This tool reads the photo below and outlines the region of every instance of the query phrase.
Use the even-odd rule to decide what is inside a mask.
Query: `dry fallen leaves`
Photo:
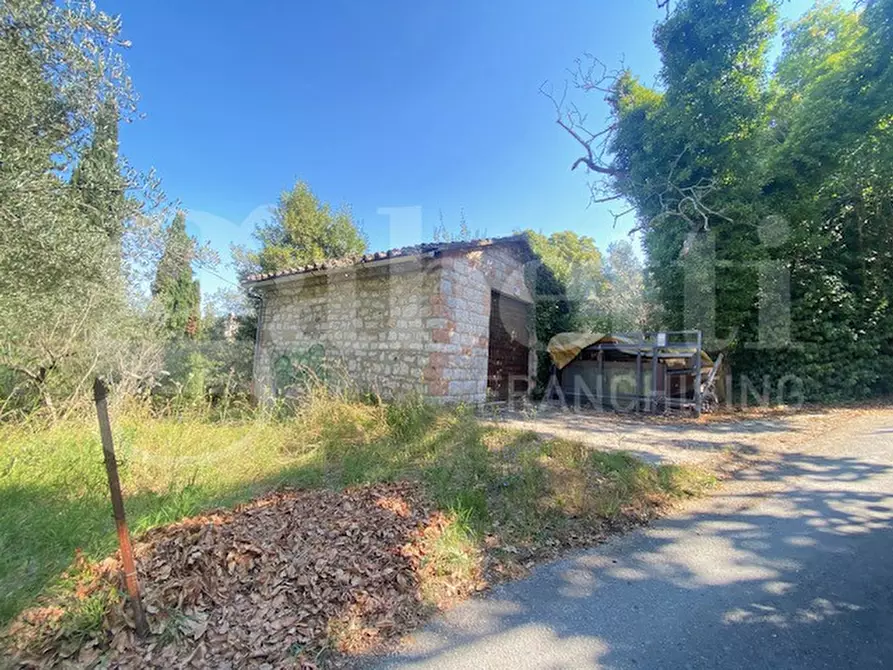
[[[115,667],[195,667],[238,668],[314,667],[318,653],[334,645],[341,652],[380,651],[420,620],[426,611],[418,592],[425,542],[445,524],[414,484],[399,483],[361,487],[342,492],[302,491],[277,493],[231,510],[221,510],[149,532],[136,543],[138,570],[152,633],[145,641],[135,636],[129,610],[118,598],[103,619],[101,630],[75,636],[61,631],[59,608],[36,608],[22,614],[10,629],[9,639],[22,667],[89,666],[105,661]],[[119,585],[120,566],[114,557],[91,567],[90,577],[79,585],[77,598]]]

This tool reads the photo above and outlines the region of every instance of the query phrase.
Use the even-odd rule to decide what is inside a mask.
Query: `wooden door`
[[[511,391],[520,394],[528,391],[529,357],[529,306],[525,303],[494,291],[491,295],[491,306],[489,328],[488,390],[494,399],[507,400]]]

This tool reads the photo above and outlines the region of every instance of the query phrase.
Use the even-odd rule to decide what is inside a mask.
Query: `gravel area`
[[[722,413],[706,415],[700,419],[679,415],[674,416],[628,415],[590,410],[568,410],[549,405],[540,405],[520,411],[495,411],[489,421],[495,425],[534,432],[545,437],[581,441],[594,449],[626,451],[654,464],[669,463],[707,465],[731,453],[745,455],[768,449],[789,448],[820,436],[839,424],[869,410],[846,409],[790,411],[786,412],[763,410],[746,413]]]

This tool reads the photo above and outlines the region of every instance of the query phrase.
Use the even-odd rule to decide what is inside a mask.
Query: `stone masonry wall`
[[[424,371],[428,363],[430,336],[431,297],[439,288],[439,268],[415,261],[368,268],[361,267],[326,275],[300,278],[264,289],[264,305],[254,366],[255,392],[261,401],[282,390],[283,368],[288,369],[286,357],[294,369],[314,368],[324,356],[333,383],[346,382],[390,397],[415,393],[427,395]]]
[[[255,357],[255,392],[262,401],[281,391],[291,370],[314,369],[324,358],[334,382],[342,380],[389,397],[417,394],[432,400],[477,403],[486,401],[491,289],[532,304],[532,296],[524,281],[523,259],[518,248],[496,245],[374,267],[352,268],[329,274],[302,277],[263,288],[264,302]],[[531,376],[536,370],[531,322]]]
[[[532,295],[525,281],[523,259],[517,250],[509,247],[491,246],[471,251],[453,253],[441,257],[440,297],[435,304],[435,315],[440,317],[432,334],[434,346],[428,372],[430,397],[447,397],[451,401],[478,403],[487,400],[487,382],[491,291],[494,290],[529,304],[533,303]],[[528,366],[532,377],[535,373],[535,334],[531,319],[529,331],[531,352]]]

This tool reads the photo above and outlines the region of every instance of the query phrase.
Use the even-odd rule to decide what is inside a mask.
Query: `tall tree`
[[[126,184],[119,165],[118,114],[115,101],[110,99],[103,103],[97,115],[90,144],[85,148],[71,176],[71,184],[74,188],[84,215],[93,225],[107,233],[113,248],[120,253],[120,244],[123,233],[122,208]]]
[[[545,272],[537,282],[537,318],[541,321],[538,331],[538,339],[547,339],[558,332],[582,329],[597,329],[606,327],[600,311],[600,301],[606,287],[602,263],[602,256],[592,237],[579,235],[572,231],[562,231],[553,233],[548,237],[532,231],[526,231],[526,235]]]
[[[603,330],[606,325],[603,315],[599,313],[600,301],[605,287],[601,254],[592,238],[569,231],[560,231],[547,236],[529,230],[524,232],[538,259],[538,263],[530,264],[528,282],[534,287],[535,311],[535,327],[538,345],[544,350],[550,339],[558,333],[582,330]],[[539,365],[538,370],[538,386],[542,389],[548,385],[550,370],[548,365]]]
[[[0,4],[0,364],[13,372],[17,397],[40,397],[46,407],[85,388],[82,380],[92,371],[110,369],[116,362],[110,333],[122,331],[127,309],[116,253],[110,247],[110,230],[85,214],[83,192],[72,186],[70,177],[88,156],[113,145],[113,121],[101,112],[113,109],[124,118],[131,118],[136,105],[122,53],[126,45],[120,38],[120,20],[96,9],[91,3],[62,3],[34,0],[7,0]],[[102,220],[112,222],[135,221],[152,194],[143,199],[110,199]],[[122,188],[139,188],[144,182],[130,172]]]
[[[584,116],[555,99],[559,123],[584,150],[576,165],[583,165],[596,177],[593,194],[599,200],[623,199],[631,203],[644,237],[649,271],[671,327],[704,327],[714,347],[727,349],[736,371],[758,380],[767,374],[777,383],[790,374],[801,379],[808,398],[858,397],[885,389],[893,369],[891,268],[891,162],[893,133],[889,110],[893,104],[893,0],[868,0],[861,11],[847,12],[834,3],[822,3],[785,31],[783,54],[772,71],[765,58],[776,29],[776,3],[766,0],[678,0],[653,33],[662,64],[658,88],[644,87],[630,71],[611,72],[597,63],[577,69],[577,82],[584,90],[602,92],[613,118],[605,129],[586,129]]]
[[[889,111],[893,102],[892,26],[893,4],[887,0],[869,2],[861,13],[844,11],[836,4],[819,4],[788,29],[772,85],[772,131],[766,141],[763,195],[787,223],[786,236],[771,248],[771,256],[790,271],[793,346],[761,352],[745,352],[743,363],[759,375],[782,369],[804,378],[806,390],[812,397],[847,398],[893,390],[893,250],[889,241],[893,232],[893,133]]]
[[[653,311],[647,297],[643,266],[631,243],[625,239],[612,243],[607,250],[604,273],[606,287],[600,303],[600,310],[609,325],[609,330],[613,332],[633,332],[647,329],[651,326],[657,326],[653,322]]]
[[[348,207],[333,210],[329,204],[321,202],[306,183],[300,181],[290,190],[282,193],[277,204],[273,209],[271,221],[256,228],[254,238],[259,244],[259,249],[255,250],[239,247],[233,247],[233,255],[242,276],[256,272],[268,272],[291,268],[328,259],[344,257],[363,253],[366,248],[366,242]]]
[[[194,278],[192,264],[195,257],[196,242],[186,231],[186,217],[182,211],[177,213],[167,230],[163,254],[158,264],[154,281],[151,287],[152,296],[163,311],[165,331],[174,337],[195,337],[198,333],[199,325],[201,321],[201,303],[199,282]]]

